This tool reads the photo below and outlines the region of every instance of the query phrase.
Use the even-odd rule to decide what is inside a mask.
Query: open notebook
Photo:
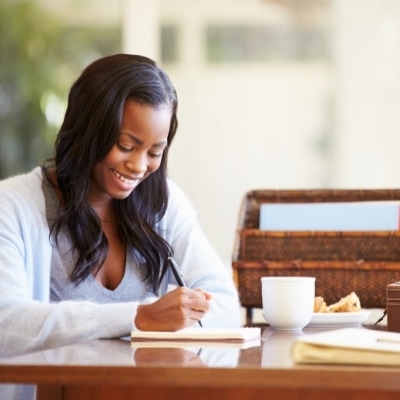
[[[389,332],[362,328],[343,328],[338,330],[325,331],[305,336],[297,339],[294,343],[291,350],[293,360],[298,363],[345,364],[374,365],[389,366],[400,366],[400,333]]]
[[[183,343],[191,342],[214,343],[226,344],[231,343],[243,343],[259,341],[261,336],[261,329],[257,327],[245,327],[241,328],[188,328],[172,332],[156,331],[131,331],[131,341],[133,344],[145,342],[151,342],[155,341],[160,342],[185,342]]]

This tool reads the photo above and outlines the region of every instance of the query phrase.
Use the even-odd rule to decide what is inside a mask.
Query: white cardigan
[[[134,327],[133,322],[138,302],[102,304],[85,301],[64,301],[57,303],[49,303],[50,264],[52,248],[49,241],[49,228],[46,218],[45,200],[42,188],[42,174],[40,166],[28,173],[0,181],[0,356],[10,355],[74,343],[80,341],[101,338],[110,338],[127,336]],[[240,326],[241,319],[238,295],[230,272],[224,267],[202,232],[191,204],[182,192],[173,182],[169,181],[170,200],[166,214],[158,226],[158,230],[174,249],[176,259],[182,270],[187,286],[207,290],[213,294],[210,310],[203,319],[203,325],[209,327],[229,327]],[[164,294],[172,279],[169,275],[162,288]]]

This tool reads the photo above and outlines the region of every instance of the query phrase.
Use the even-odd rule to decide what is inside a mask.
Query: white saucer
[[[356,312],[349,312],[327,313],[314,313],[310,322],[307,326],[307,328],[328,328],[350,326],[354,326],[361,325],[368,318],[370,314],[370,310],[363,310]]]

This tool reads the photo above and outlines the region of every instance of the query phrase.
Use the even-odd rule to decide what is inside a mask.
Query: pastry
[[[314,304],[314,312],[325,313],[348,312],[352,312],[361,311],[361,305],[359,297],[357,296],[355,292],[351,292],[351,293],[344,297],[343,297],[337,302],[330,305],[327,305],[322,296],[315,297]]]

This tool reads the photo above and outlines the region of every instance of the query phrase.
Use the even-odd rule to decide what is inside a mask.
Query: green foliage
[[[44,112],[41,108],[41,100],[44,90],[59,91],[51,61],[59,30],[53,20],[48,17],[30,2],[20,1],[2,1],[0,5],[0,49],[2,56],[2,61],[0,65],[0,176],[3,177],[29,168],[48,152],[50,145],[46,139],[52,136],[51,128],[48,126]]]
[[[69,27],[30,0],[0,0],[0,51],[1,55],[0,72],[0,179],[10,175],[28,170],[51,155],[53,143],[64,111],[68,89],[80,71],[87,63],[100,56],[120,51],[120,29],[116,27],[107,28],[84,26]],[[51,118],[49,114],[49,106],[59,108],[52,113],[58,115],[58,119]]]

